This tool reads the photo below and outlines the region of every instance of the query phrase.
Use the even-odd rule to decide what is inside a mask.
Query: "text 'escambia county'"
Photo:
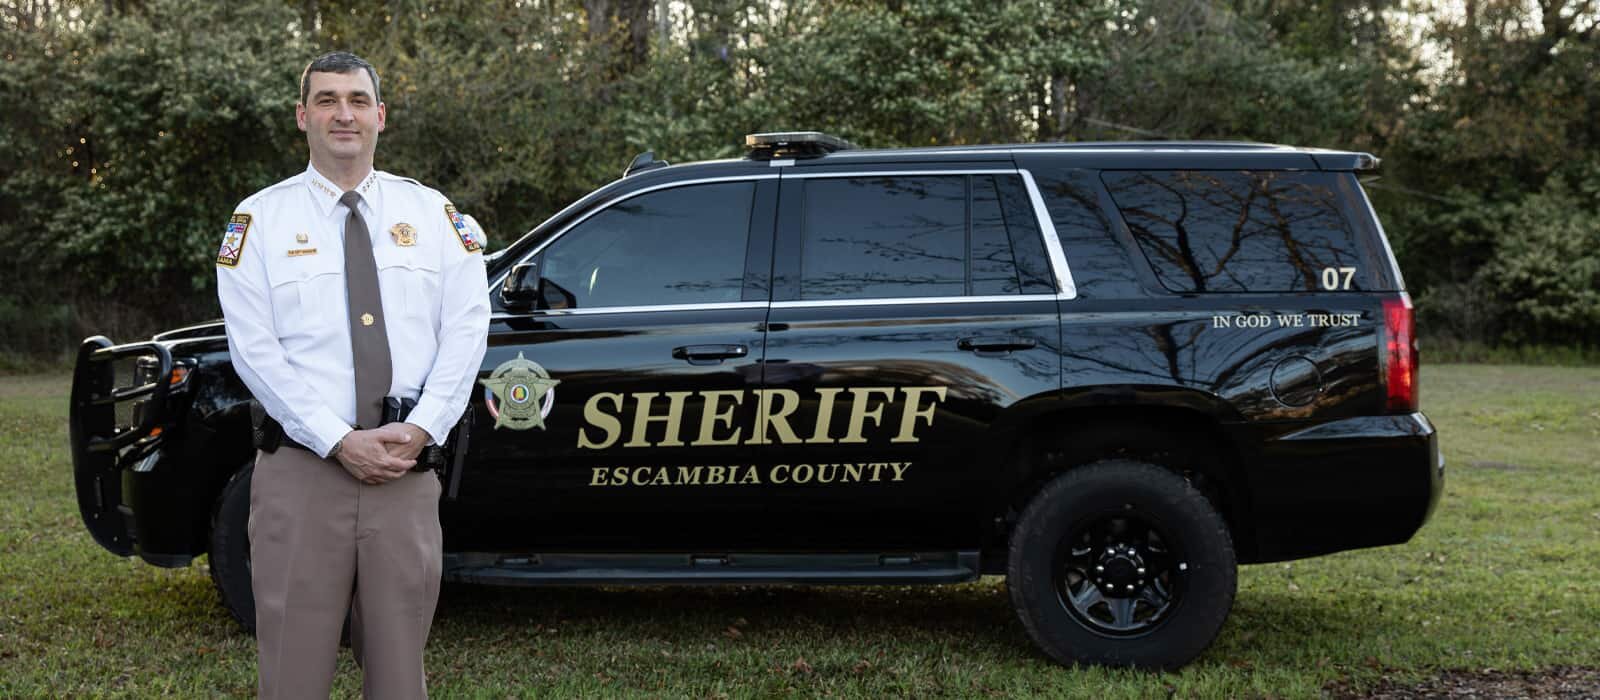
[[[749,465],[598,467],[591,468],[591,477],[588,485],[592,487],[621,486],[702,486],[846,484],[904,482],[912,462],[872,462],[860,463],[779,464],[768,467]]]

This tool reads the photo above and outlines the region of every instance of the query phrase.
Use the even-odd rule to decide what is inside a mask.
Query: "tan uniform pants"
[[[348,610],[351,614],[353,652],[364,672],[363,693],[366,698],[426,698],[423,652],[437,601],[442,563],[442,541],[438,515],[440,481],[434,472],[414,472],[386,484],[366,485],[349,475],[339,464],[300,449],[284,447],[273,453],[258,452],[252,480],[248,529],[257,626],[260,698],[328,698],[335,671],[340,634]]]

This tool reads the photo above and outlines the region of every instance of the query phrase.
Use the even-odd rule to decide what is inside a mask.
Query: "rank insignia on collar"
[[[487,379],[478,380],[484,388],[485,407],[495,420],[494,428],[506,427],[515,430],[524,430],[536,427],[542,430],[546,428],[544,421],[549,415],[555,400],[554,388],[561,380],[552,379],[540,365],[525,358],[520,351],[517,357],[498,366]]]
[[[444,207],[447,218],[453,227],[465,251],[469,253],[477,252],[482,250],[482,246],[475,233],[452,204],[445,204]]]
[[[250,214],[234,213],[226,227],[224,240],[219,249],[217,259],[217,265],[232,268],[237,266],[241,257],[252,218]]]
[[[313,186],[327,196],[336,199],[340,198],[340,194],[336,192],[319,180],[313,177],[310,181]]]
[[[390,233],[396,244],[400,246],[407,247],[415,245],[416,239],[416,231],[415,227],[407,223],[398,223],[390,228]]]

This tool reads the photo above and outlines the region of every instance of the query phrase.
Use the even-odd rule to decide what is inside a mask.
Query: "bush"
[[[0,286],[9,316],[0,349],[47,354],[70,352],[81,336],[70,299],[95,299],[77,308],[100,333],[148,329],[154,320],[166,325],[195,319],[160,317],[175,307],[213,296],[213,256],[229,211],[244,196],[303,167],[304,157],[292,119],[299,70],[311,49],[290,31],[296,15],[281,4],[200,3],[153,0],[134,12],[109,15],[97,3],[82,7],[82,26],[4,32],[5,63],[0,63],[0,103],[31,107],[6,111],[7,128],[0,135],[0,246],[7,269]]]
[[[63,340],[70,337],[74,329],[74,315],[71,306],[59,303],[26,303],[21,298],[0,297],[0,327],[5,330],[5,343],[0,352],[9,351],[10,361],[0,363],[0,371],[15,371],[27,364],[19,356],[50,358],[67,354],[71,346],[63,344]]]
[[[1596,203],[1600,197],[1600,166],[1590,165],[1591,173],[1575,188],[1562,177],[1552,177],[1545,187],[1504,212],[1494,259],[1476,276],[1498,295],[1508,313],[1503,315],[1507,333],[1497,340],[1515,342],[1593,343],[1600,335],[1600,213]]]

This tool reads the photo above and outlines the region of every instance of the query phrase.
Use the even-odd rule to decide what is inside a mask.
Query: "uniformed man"
[[[310,148],[309,168],[244,200],[229,221],[218,257],[218,289],[234,368],[269,416],[281,425],[282,446],[258,452],[252,479],[249,524],[259,657],[259,692],[263,698],[325,698],[330,691],[343,620],[351,614],[353,651],[364,672],[364,695],[388,699],[426,697],[423,653],[437,599],[442,562],[438,473],[419,470],[419,455],[427,445],[442,445],[465,407],[486,347],[488,307],[480,236],[443,195],[412,180],[373,170],[374,150],[387,115],[372,65],[349,53],[330,53],[311,62],[302,75],[296,118]]]

